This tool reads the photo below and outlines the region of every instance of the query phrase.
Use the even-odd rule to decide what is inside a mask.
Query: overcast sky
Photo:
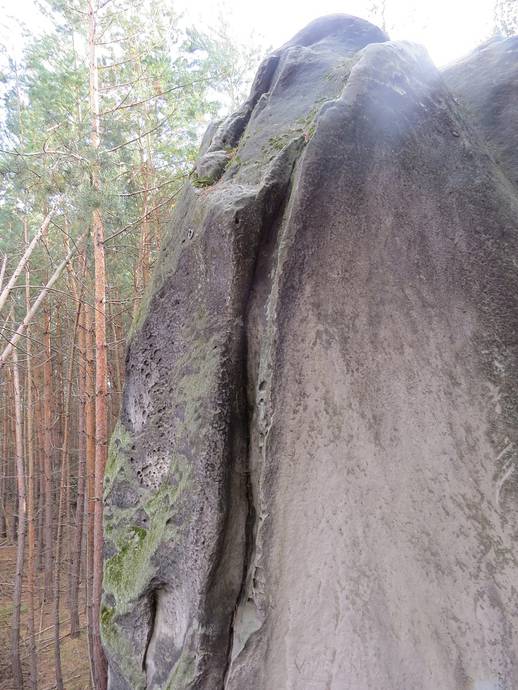
[[[492,33],[494,0],[387,0],[387,20],[389,33],[393,39],[403,39],[424,43],[435,62],[440,66],[459,58],[471,50]],[[232,24],[246,34],[254,29],[264,36],[266,43],[275,47],[282,44],[311,20],[322,15],[340,12],[367,17],[370,0],[255,0],[251,2],[244,0],[228,0],[225,4],[229,9],[228,16]],[[186,8],[189,14],[203,21],[214,12],[215,2],[210,0],[180,0],[176,4]]]
[[[494,0],[387,0],[387,24],[392,38],[411,40],[424,44],[437,65],[441,66],[461,57],[491,34]],[[207,26],[221,8],[236,34],[246,37],[253,31],[260,35],[265,45],[275,47],[283,43],[310,21],[318,16],[339,12],[367,17],[370,0],[226,0],[219,2],[212,0],[173,0],[174,6],[183,11],[192,22]],[[34,32],[42,22],[31,0],[0,0],[0,39],[12,51],[20,47],[20,38],[10,18],[22,19]]]

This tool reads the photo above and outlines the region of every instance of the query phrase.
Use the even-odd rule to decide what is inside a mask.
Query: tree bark
[[[6,478],[8,473],[8,435],[9,429],[8,406],[8,402],[7,385],[4,394],[3,403],[2,438],[2,453],[1,464],[0,487],[0,539],[7,539],[8,533],[8,523],[6,511],[7,503],[7,482]]]
[[[106,661],[100,638],[100,607],[102,588],[103,548],[102,513],[102,499],[104,472],[107,452],[107,366],[105,305],[106,301],[106,280],[103,220],[100,209],[100,172],[97,154],[100,147],[99,77],[96,50],[96,15],[93,0],[88,0],[89,96],[91,119],[91,143],[94,154],[94,160],[91,170],[92,188],[96,199],[92,214],[92,230],[95,277],[95,336],[96,358],[95,391],[95,456],[94,479],[94,531],[92,587],[92,636],[94,660],[95,684],[97,690],[105,690],[107,683],[107,670]]]
[[[85,416],[86,438],[86,485],[87,527],[86,550],[86,594],[88,629],[89,657],[94,688],[95,686],[93,639],[94,635],[93,624],[93,562],[94,540],[94,485],[95,463],[95,374],[93,318],[93,309],[90,304],[85,304],[86,365],[85,384]]]
[[[79,456],[77,474],[77,493],[75,519],[75,528],[71,548],[71,569],[69,607],[70,611],[70,635],[73,639],[78,636],[80,630],[79,607],[79,587],[80,583],[82,554],[81,550],[83,538],[86,473],[85,469],[86,461],[86,430],[85,417],[86,395],[86,329],[85,310],[82,304],[78,328],[78,387],[79,399],[78,420]],[[79,300],[79,292],[77,288],[75,277],[71,277],[71,282],[74,295]]]
[[[51,321],[50,311],[46,309],[44,313],[44,322],[45,326],[44,339],[43,390],[43,463],[44,487],[43,508],[44,512],[43,521],[43,534],[44,550],[43,554],[44,586],[44,598],[47,602],[52,594],[52,552],[53,532],[52,528],[53,482],[52,472],[53,468],[52,425],[53,406],[52,383],[52,363],[50,327]]]
[[[26,498],[23,453],[22,418],[22,407],[20,382],[17,352],[15,348],[12,353],[13,369],[14,397],[15,415],[15,454],[18,506],[18,523],[17,546],[13,614],[11,637],[11,652],[13,675],[16,689],[23,690],[23,679],[19,645],[20,635],[21,601],[25,543],[25,518]]]
[[[27,580],[28,604],[29,649],[30,667],[30,682],[32,690],[38,689],[37,655],[34,612],[35,608],[34,592],[35,584],[35,525],[34,521],[35,507],[34,478],[33,418],[32,359],[32,345],[30,337],[30,325],[27,330],[28,339],[26,345],[26,398],[25,402],[26,420],[25,430],[28,471],[27,481],[28,489],[27,514],[28,532],[27,538],[28,544],[28,557]],[[25,296],[27,313],[30,309],[30,267],[27,261],[25,272],[26,279]],[[28,244],[28,223],[24,220],[25,243]]]
[[[66,488],[68,456],[68,447],[70,423],[70,407],[72,387],[72,380],[76,337],[82,302],[78,301],[76,315],[70,349],[66,382],[67,387],[63,405],[63,431],[60,462],[60,482],[57,519],[57,528],[55,550],[53,588],[53,607],[54,641],[55,674],[57,690],[64,690],[63,676],[62,672],[60,642],[60,586],[61,558],[61,546],[63,531],[63,517]]]

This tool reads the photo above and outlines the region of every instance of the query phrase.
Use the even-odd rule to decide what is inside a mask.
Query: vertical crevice
[[[148,601],[149,609],[149,627],[147,639],[142,660],[142,669],[146,674],[147,658],[154,631],[158,604],[158,588],[154,588],[149,595]]]
[[[277,252],[282,223],[291,193],[293,172],[297,158],[296,155],[291,162],[290,172],[282,189],[269,192],[260,200],[264,207],[264,213],[254,266],[244,303],[243,333],[241,348],[241,387],[243,434],[246,445],[245,485],[244,491],[247,508],[245,527],[245,551],[240,589],[232,614],[228,638],[227,657],[223,677],[222,690],[226,688],[231,671],[238,613],[241,606],[246,603],[254,553],[257,528],[257,512],[252,481],[251,457],[257,392],[262,389],[258,385],[258,343],[252,343],[251,313],[256,302],[263,309],[271,292],[272,272]],[[256,338],[261,336],[256,328]],[[257,361],[254,361],[253,349]],[[275,205],[271,209],[272,200]]]
[[[241,376],[242,388],[241,392],[243,412],[243,431],[245,436],[246,450],[245,482],[244,493],[246,504],[245,537],[245,547],[240,589],[232,612],[228,640],[226,663],[223,675],[222,690],[225,688],[232,661],[232,652],[234,644],[235,622],[239,606],[245,595],[250,558],[253,548],[253,543],[255,520],[255,508],[253,499],[249,461],[251,441],[251,421],[253,416],[248,393],[248,356],[246,319],[243,328],[243,335],[241,355]]]

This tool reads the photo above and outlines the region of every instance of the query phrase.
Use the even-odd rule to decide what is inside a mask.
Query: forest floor
[[[61,595],[64,604],[60,607],[60,626],[62,670],[65,690],[89,690],[91,686],[84,609],[81,615],[81,634],[76,640],[69,637],[69,613],[66,607],[66,594],[63,587]],[[10,650],[11,621],[13,610],[13,600],[16,547],[9,545],[0,545],[0,690],[14,690],[11,667]],[[55,682],[52,613],[52,603],[49,602],[35,612],[35,621],[39,671],[38,690],[53,690],[56,686]],[[22,602],[21,627],[21,650],[25,687],[30,688],[29,679],[28,612],[26,586]],[[82,590],[80,595],[84,598]]]

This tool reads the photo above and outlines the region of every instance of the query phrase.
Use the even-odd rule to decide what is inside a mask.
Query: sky
[[[491,35],[493,26],[493,0],[387,0],[387,29],[392,39],[413,41],[424,44],[436,65],[442,66],[462,57]],[[368,9],[371,4],[370,0],[253,0],[226,0],[229,22],[247,35],[252,29],[263,36],[267,45],[274,47],[281,45],[313,19],[326,14],[345,13],[368,18]],[[204,23],[214,12],[215,2],[210,0],[177,0],[176,6],[183,6],[192,17],[197,17]]]
[[[492,28],[493,8],[494,0],[387,0],[387,28],[392,39],[408,40],[424,44],[436,65],[442,66],[460,58],[490,36]],[[367,18],[371,0],[221,0],[173,0],[174,6],[184,11],[187,19],[205,28],[214,21],[218,11],[223,13],[235,35],[245,40],[253,33],[264,45],[274,48],[282,44],[314,18],[331,13],[347,13]],[[37,31],[43,22],[31,0],[0,0],[0,41],[11,51],[18,51],[22,44],[20,33],[12,19],[24,21],[32,31]]]

